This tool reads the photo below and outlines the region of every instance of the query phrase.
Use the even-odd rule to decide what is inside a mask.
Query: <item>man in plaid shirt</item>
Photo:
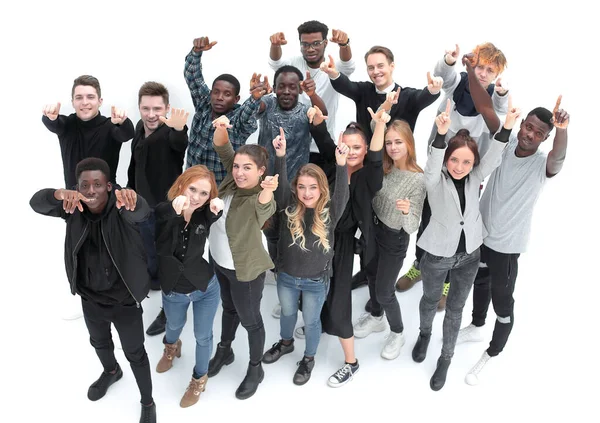
[[[226,171],[213,147],[213,139],[214,129],[212,125],[212,121],[222,115],[226,115],[230,122],[229,137],[234,150],[244,145],[247,139],[258,128],[254,113],[259,108],[261,96],[269,91],[268,82],[260,83],[259,79],[253,77],[251,83],[251,95],[241,106],[237,104],[240,98],[240,82],[231,74],[222,74],[215,79],[210,90],[203,78],[201,60],[202,52],[210,50],[217,42],[210,42],[208,37],[201,37],[194,40],[193,47],[186,59],[184,75],[191,94],[195,109],[195,113],[190,132],[186,163],[186,168],[199,164],[205,165],[215,174],[217,185],[226,177]]]

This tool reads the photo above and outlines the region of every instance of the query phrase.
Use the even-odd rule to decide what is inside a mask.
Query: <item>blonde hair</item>
[[[416,161],[415,143],[413,134],[408,123],[403,120],[394,120],[387,126],[385,133],[386,134],[391,130],[397,132],[406,146],[407,150],[407,154],[405,160],[408,171],[409,170],[416,173],[423,173],[423,171]],[[384,175],[390,174],[394,166],[394,163],[392,159],[388,154],[385,147],[383,150],[383,163]]]
[[[330,223],[330,215],[328,205],[330,198],[329,188],[327,178],[323,171],[317,166],[313,164],[306,164],[300,168],[296,176],[292,182],[292,193],[293,205],[288,207],[285,211],[288,219],[287,225],[292,235],[292,245],[297,244],[303,251],[309,251],[305,245],[305,238],[304,234],[305,226],[304,218],[306,207],[302,202],[298,200],[296,192],[299,177],[306,176],[314,178],[317,182],[321,194],[315,207],[315,212],[313,222],[311,226],[311,232],[319,238],[318,245],[322,247],[326,254],[331,248],[328,237],[328,226]]]

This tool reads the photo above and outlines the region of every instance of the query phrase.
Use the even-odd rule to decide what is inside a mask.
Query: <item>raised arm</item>
[[[171,149],[176,151],[183,152],[186,150],[188,143],[187,129],[186,124],[189,116],[189,112],[187,112],[183,109],[172,108],[169,119],[163,116],[159,116],[159,120],[171,128],[168,137],[168,141]]]
[[[473,54],[463,56],[462,60],[467,70],[470,91],[476,111],[481,114],[491,134],[495,134],[500,127],[501,122],[494,110],[492,100],[485,87],[482,86],[474,72],[474,68],[477,64],[470,63],[473,59]]]
[[[553,110],[553,121],[556,132],[553,143],[552,149],[549,153],[547,158],[546,171],[547,176],[551,177],[559,173],[562,168],[566,156],[568,136],[567,135],[567,129],[570,117],[566,111],[560,108],[560,104],[562,99],[562,95],[560,95]]]
[[[306,71],[306,78],[300,84],[302,91],[306,93],[310,99],[312,105],[317,107],[321,110],[324,115],[328,114],[325,103],[323,101],[320,97],[316,92],[316,83],[312,78],[309,71]]]
[[[338,44],[339,48],[339,57],[342,62],[350,62],[352,58],[352,53],[351,48],[349,42],[350,41],[348,35],[343,31],[335,29],[332,29],[332,36],[329,40],[333,43]],[[352,72],[345,74],[350,75]]]
[[[241,136],[235,138],[233,147],[236,149],[243,145],[248,137],[257,130],[257,123],[256,116],[260,111],[264,110],[264,104],[261,100],[263,96],[273,92],[266,75],[261,82],[261,74],[254,73],[250,81],[250,95],[240,107],[238,113],[232,116],[231,123],[233,132]]]
[[[210,90],[205,81],[202,72],[202,66],[201,61],[202,53],[209,50],[217,43],[216,41],[210,42],[208,37],[200,37],[193,40],[193,47],[186,57],[184,71],[184,76],[190,92],[196,112],[199,111],[210,102]]]
[[[273,141],[273,145],[276,155],[274,167],[274,173],[280,176],[281,181],[274,192],[274,197],[277,204],[277,210],[282,210],[288,207],[291,201],[291,191],[287,176],[286,149],[286,140],[283,128],[280,126],[280,134]]]
[[[283,32],[278,32],[270,36],[270,41],[271,43],[269,57],[272,61],[276,62],[280,60],[282,56],[282,50],[281,46],[287,44],[287,41]]]
[[[126,142],[130,140],[134,137],[135,133],[134,127],[132,122],[127,116],[125,109],[121,109],[113,106],[111,108],[111,123],[113,124],[113,128],[111,130],[111,135],[114,140],[120,143]]]
[[[460,81],[459,75],[456,70],[455,65],[460,53],[460,49],[457,43],[454,49],[446,50],[444,57],[438,61],[434,68],[434,76],[441,77],[443,81],[442,89],[449,95],[453,93]]]
[[[117,189],[115,190],[116,202],[116,206],[124,220],[125,220],[132,224],[141,222],[147,219],[150,209],[145,199],[133,190],[124,188],[126,189]]]
[[[62,103],[58,102],[53,104],[48,104],[44,106],[43,111],[42,121],[48,130],[60,136],[64,133],[65,127],[66,127],[67,117],[59,114],[61,105]]]
[[[431,189],[441,182],[440,175],[443,165],[443,160],[447,146],[445,141],[445,137],[451,124],[450,116],[451,110],[451,102],[448,98],[446,105],[445,111],[438,114],[435,120],[435,123],[437,127],[437,133],[432,145],[428,158],[424,172],[426,189]]]
[[[428,83],[426,88],[421,90],[415,90],[414,95],[409,98],[409,106],[412,110],[416,111],[420,111],[432,104],[438,97],[443,84],[443,79],[440,77],[432,77],[430,73],[431,72],[427,72],[427,81]]]
[[[332,221],[332,225],[336,225],[345,210],[349,197],[348,171],[346,163],[349,150],[349,148],[345,143],[341,143],[335,150],[336,162],[336,176],[334,190],[331,200],[330,213]]]
[[[334,89],[341,94],[357,102],[359,101],[362,95],[359,83],[351,81],[347,76],[337,70],[332,56],[329,54],[329,60],[321,63],[320,67],[321,71],[325,72],[330,78],[331,83]]]
[[[336,145],[328,131],[325,120],[329,117],[323,115],[321,111],[318,107],[314,106],[307,111],[307,115],[309,119],[311,136],[313,137],[321,155],[327,164],[333,165],[335,161],[335,151]]]
[[[223,115],[213,121],[213,126],[215,129],[213,136],[213,140],[214,148],[227,172],[230,173],[232,172],[235,153],[233,147],[229,141],[228,128],[231,128],[228,118],[224,115]]]

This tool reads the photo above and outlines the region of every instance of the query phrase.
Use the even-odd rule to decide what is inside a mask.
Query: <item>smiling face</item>
[[[220,115],[228,113],[239,100],[239,95],[236,95],[236,87],[231,83],[224,80],[216,80],[214,83],[210,93],[210,102],[214,113]]]
[[[291,110],[297,105],[300,92],[301,92],[300,85],[300,80],[298,76],[295,72],[283,72],[278,75],[275,89],[278,103],[282,110]]]
[[[187,196],[190,200],[190,205],[188,210],[192,212],[198,208],[201,207],[209,200],[211,191],[211,182],[206,178],[199,178],[189,184],[185,190],[183,194]]]
[[[526,119],[521,122],[520,129],[517,135],[518,142],[517,151],[518,156],[521,157],[529,156],[537,151],[541,143],[547,139],[552,129],[549,125],[542,121],[536,116],[532,114],[527,117]]]
[[[395,65],[393,62],[389,64],[387,57],[382,53],[373,53],[368,56],[366,60],[367,66],[367,70],[370,80],[375,84],[376,88],[382,90],[393,84],[393,78],[392,76]]]
[[[108,201],[109,194],[112,189],[112,184],[107,179],[104,173],[99,170],[91,170],[87,171],[83,171],[79,176],[77,190],[91,201],[84,203],[90,211],[95,214],[101,213],[104,209]]]
[[[408,154],[408,150],[405,142],[402,138],[400,134],[396,131],[392,129],[388,129],[385,136],[385,148],[388,155],[393,161],[395,163],[405,162]]]
[[[162,96],[144,96],[141,97],[139,105],[140,116],[143,123],[146,134],[148,135],[156,130],[163,123],[159,120],[159,116],[166,116],[169,110],[169,105],[166,105]]]
[[[243,189],[250,189],[256,187],[259,183],[259,179],[265,172],[265,167],[258,168],[256,164],[248,154],[236,154],[234,160],[232,174],[237,187]]]
[[[327,41],[319,31],[315,33],[311,33],[301,34],[300,37],[301,52],[303,57],[309,66],[315,68],[324,61],[324,53],[327,45]]]
[[[343,136],[342,140],[349,148],[347,159],[347,165],[349,168],[358,167],[362,166],[367,152],[367,146],[365,141],[361,135],[357,134],[350,134]]]
[[[302,202],[306,208],[315,208],[321,196],[321,191],[319,187],[317,179],[311,176],[303,175],[298,177],[296,189],[296,193],[298,200]]]
[[[459,180],[467,176],[473,168],[475,157],[473,153],[467,146],[463,146],[458,148],[454,150],[448,159],[446,165],[449,173],[454,179]]]
[[[73,91],[72,104],[78,118],[84,121],[89,121],[98,115],[100,106],[102,105],[102,99],[99,98],[96,90],[94,87],[87,85],[77,85]]]

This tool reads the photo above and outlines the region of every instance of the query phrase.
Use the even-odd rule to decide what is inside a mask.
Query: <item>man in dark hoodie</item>
[[[76,190],[62,189],[43,189],[34,194],[30,201],[31,208],[39,214],[63,218],[66,222],[65,265],[72,295],[80,294],[83,312],[92,344],[104,369],[99,378],[88,389],[88,399],[95,401],[103,397],[111,385],[124,375],[115,357],[111,331],[111,322],[118,332],[125,356],[129,362],[141,394],[141,422],[156,423],[156,408],[152,395],[152,384],[148,357],[145,349],[141,302],[149,292],[149,280],[143,243],[136,224],[147,218],[149,208],[145,200],[131,189],[114,189],[111,182],[109,165],[103,160],[91,157],[78,162],[75,170]]]

